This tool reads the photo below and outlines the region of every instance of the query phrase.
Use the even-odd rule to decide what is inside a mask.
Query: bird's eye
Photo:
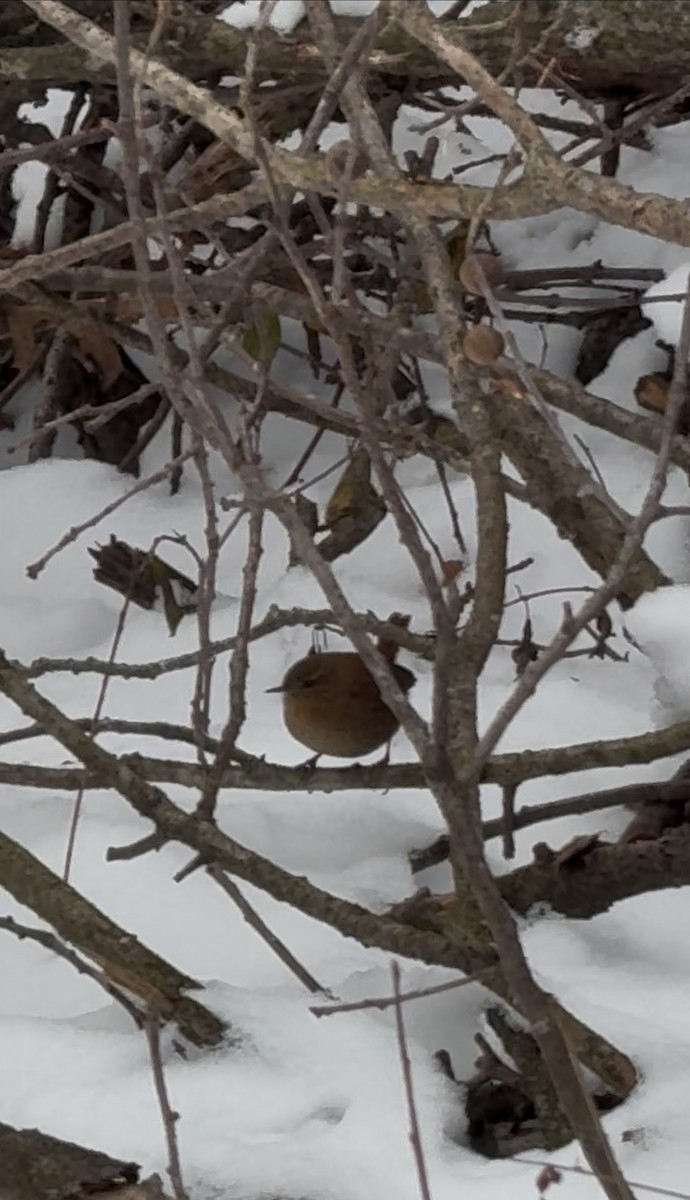
[[[317,682],[319,676],[312,676],[306,678],[301,681],[301,685],[303,689],[312,688]]]

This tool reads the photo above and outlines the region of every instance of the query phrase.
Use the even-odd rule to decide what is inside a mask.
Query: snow
[[[278,0],[270,15],[269,24],[276,32],[287,35],[292,33],[305,15],[305,9],[302,0]],[[254,25],[261,9],[261,0],[236,0],[221,15],[221,19],[236,28],[248,28]],[[330,8],[336,16],[367,17],[376,7],[379,0],[330,0]],[[429,6],[434,14],[441,15],[449,8],[453,0],[430,0]],[[467,16],[481,6],[487,0],[471,0],[462,15]]]
[[[86,793],[71,882],[113,919],[208,987],[203,999],[244,1036],[240,1044],[183,1061],[164,1038],[165,1076],[176,1111],[184,1177],[193,1200],[253,1200],[275,1196],[321,1200],[417,1199],[418,1189],[409,1143],[398,1050],[390,1011],[313,1017],[313,1001],[202,872],[173,883],[190,854],[176,846],[130,862],[105,863],[106,848],[135,840],[149,827],[112,792]],[[679,1189],[687,1182],[687,1077],[690,1066],[688,929],[690,893],[685,888],[631,899],[587,923],[535,914],[520,922],[523,943],[540,983],[634,1058],[644,1080],[629,1101],[603,1121],[628,1178]],[[129,491],[133,481],[98,463],[81,461],[69,436],[61,434],[53,460],[27,466],[7,448],[28,434],[33,392],[12,403],[18,429],[0,435],[0,606],[3,648],[10,657],[109,655],[120,606],[116,596],[93,582],[86,547],[114,534],[142,547],[161,534],[182,534],[202,552],[204,517],[199,480],[186,470],[181,495],[171,499],[163,483],[137,495],[54,557],[35,582],[25,570],[68,530]],[[0,933],[0,1052],[4,1083],[0,1119],[92,1145],[165,1174],[166,1150],[144,1039],[93,983],[41,948]],[[568,658],[552,670],[502,738],[501,751],[545,747],[635,734],[690,713],[690,558],[686,517],[655,524],[646,546],[675,584],[639,601],[623,621],[644,652],[627,646],[615,605],[616,650],[630,652],[627,663]],[[441,890],[450,884],[446,866],[412,878],[406,855],[444,830],[436,805],[424,790],[315,795],[239,790],[223,792],[218,821],[233,837],[313,883],[379,912],[425,883]],[[538,1168],[518,1162],[486,1162],[462,1144],[461,1106],[452,1085],[433,1069],[432,1053],[446,1047],[461,1080],[471,1075],[485,994],[473,985],[405,1006],[415,1089],[433,1200],[529,1200]],[[684,290],[688,273],[677,248],[567,211],[523,221],[494,223],[491,234],[510,266],[637,264],[671,272],[648,296]],[[390,991],[390,957],[365,948],[244,884],[246,897],[321,984],[346,1001]],[[416,574],[387,519],[363,546],[335,565],[337,577],[359,610],[410,611],[415,629],[429,629],[430,613]],[[305,756],[281,726],[279,700],[263,693],[309,645],[309,632],[297,627],[252,644],[245,749],[279,762],[299,763]],[[538,513],[510,500],[510,562],[532,555],[534,565],[509,580],[508,600],[526,592],[596,584],[595,577]],[[52,867],[61,871],[74,800],[72,792],[1,787],[1,828]],[[664,359],[654,337],[676,342],[680,305],[649,305],[656,327],[621,345],[591,390],[635,411],[633,388],[639,373],[658,369]],[[152,681],[114,679],[107,689],[108,716],[187,722],[195,673],[181,671]],[[636,512],[653,465],[649,454],[564,416],[563,430],[585,440],[616,502]],[[687,127],[655,133],[652,153],[623,149],[621,179],[678,196],[687,185]],[[322,594],[303,569],[287,570],[286,536],[269,517],[256,614],[273,604],[323,607]],[[519,803],[534,804],[602,787],[666,778],[682,759],[531,782],[520,789]],[[172,642],[159,615],[132,609],[117,656],[124,661],[150,661],[196,649],[197,627],[187,617]],[[452,531],[430,461],[419,458],[399,467],[409,500],[445,556],[457,556]],[[223,637],[235,629],[247,532],[240,526],[221,553],[212,635]],[[516,864],[529,862],[534,841],[560,845],[577,832],[620,833],[627,814],[612,810],[518,833]],[[445,131],[438,171],[510,143],[495,122],[470,117],[470,135]],[[278,416],[267,421],[263,453],[274,480],[284,478],[312,435]],[[100,679],[65,673],[42,676],[38,689],[76,717],[93,714]],[[509,649],[495,649],[482,680],[479,717],[485,726],[515,683]],[[470,575],[475,552],[473,487],[461,474],[450,473],[451,488],[467,543]],[[66,752],[45,737],[3,748],[3,760],[63,765]],[[545,643],[560,625],[564,595],[544,595],[529,602],[535,637]],[[550,326],[546,366],[571,373],[580,338],[573,329]],[[112,750],[188,755],[156,740],[105,735],[101,743]],[[403,988],[419,988],[453,978],[445,969],[402,962]],[[40,177],[21,168],[21,229],[29,233]],[[601,1194],[594,1181],[571,1173],[558,1187],[563,1200],[587,1200]],[[293,357],[281,353],[275,369],[286,383],[314,390],[314,381]],[[227,657],[217,669],[212,717],[217,733],[227,710]],[[430,667],[401,656],[419,675],[412,699],[425,716],[430,706]],[[343,452],[339,439],[327,434],[309,465],[315,478]],[[283,33],[301,18],[302,4],[280,0],[271,21]],[[511,323],[526,358],[538,358],[542,347],[535,327]],[[429,116],[406,108],[395,135],[398,151],[417,143],[408,128]],[[158,469],[169,456],[165,430],[144,455],[143,474]],[[218,457],[210,456],[218,494],[238,496],[238,486]],[[55,92],[40,118],[57,130],[64,111],[64,95]],[[525,607],[507,607],[501,635],[519,637]],[[673,469],[665,502],[684,504],[688,481]],[[567,115],[547,94],[526,90],[522,102]],[[0,730],[26,723],[9,701],[0,701]],[[255,21],[257,5],[248,3],[227,10],[232,25]],[[182,547],[167,544],[160,553],[189,573],[192,562]],[[426,370],[441,412],[447,393],[439,369]],[[6,895],[2,909],[31,925],[37,920]],[[186,808],[196,801],[193,791],[172,785],[168,795]],[[499,791],[484,788],[485,815],[499,814]],[[512,868],[492,841],[488,860],[498,873]],[[393,761],[409,761],[412,751],[401,734],[393,747]],[[554,1157],[569,1166],[583,1161],[573,1145]],[[333,4],[334,11],[365,14],[370,3]],[[322,503],[333,484],[329,477],[309,490]],[[493,180],[491,165],[466,174],[472,182]],[[623,1140],[624,1131],[639,1128],[645,1138]]]
[[[40,162],[32,161],[20,165],[12,176],[11,186],[14,198],[17,203],[17,211],[12,244],[17,247],[31,244],[35,219],[36,200],[42,193],[49,167]],[[18,117],[43,125],[55,137],[60,136],[63,122],[70,106],[71,96],[69,92],[57,89],[47,89],[45,105],[23,104],[18,107]],[[63,204],[57,204],[52,212],[46,229],[45,248],[52,249],[56,245],[55,232],[60,226]]]
[[[643,313],[652,320],[659,337],[671,345],[676,345],[680,337],[683,312],[683,299],[687,291],[690,274],[690,263],[686,262],[670,272],[666,278],[651,286],[645,294],[645,300],[650,300],[654,303],[642,303]],[[665,296],[676,298],[663,302]]]
[[[270,26],[278,32],[285,34],[290,33],[304,16],[304,6],[301,0],[278,0],[271,14],[269,22]],[[256,23],[261,7],[261,0],[246,0],[241,4],[235,4],[221,13],[221,19],[237,28],[250,28]]]
[[[564,39],[565,43],[575,50],[584,51],[593,45],[599,35],[599,30],[594,26],[581,26],[565,34]]]
[[[688,623],[688,612],[690,604],[690,586],[684,585],[662,588],[656,593],[643,596],[626,619],[627,627],[653,664],[658,674],[657,695],[660,703],[670,709],[670,719],[682,720],[690,717],[690,627]]]

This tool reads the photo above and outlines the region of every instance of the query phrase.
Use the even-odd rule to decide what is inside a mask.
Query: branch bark
[[[495,754],[486,762],[480,782],[511,786],[546,776],[558,776],[604,767],[617,767],[649,763],[690,750],[690,722],[681,722],[662,730],[599,742],[576,743],[569,746]],[[403,789],[426,787],[423,769],[418,763],[360,765],[311,769],[264,762],[243,754],[242,764],[225,769],[221,788],[292,792],[320,792]],[[110,773],[102,763],[81,767],[66,767],[0,762],[0,785],[71,791],[87,786],[92,789],[110,788]],[[205,770],[196,763],[131,753],[117,759],[135,769],[139,777],[152,783],[171,783],[190,788],[202,787]],[[657,799],[679,798],[681,785],[668,780],[613,789],[609,805],[638,804]],[[518,828],[539,821],[526,819],[530,813],[546,815],[552,806],[546,804],[517,810]],[[554,804],[582,804],[583,797],[574,797]],[[76,728],[91,726],[91,720],[74,721]],[[105,727],[117,731],[118,722],[110,720]],[[50,726],[43,725],[43,732],[53,736]]]
[[[92,1195],[96,1200],[107,1195],[126,1200],[165,1200],[162,1188],[155,1186],[156,1176],[139,1184],[140,1169],[137,1163],[116,1160],[101,1152],[55,1138],[36,1129],[18,1129],[6,1124],[0,1124],[0,1160],[2,1164],[2,1176],[0,1180],[0,1200],[65,1200],[69,1197]]]
[[[684,202],[649,192],[642,197],[632,188],[560,162],[556,154],[541,147],[532,147],[529,168],[522,181],[497,190],[424,181],[423,185],[402,178],[393,180],[369,176],[349,183],[350,202],[384,209],[401,217],[452,218],[479,216],[490,198],[494,218],[533,216],[567,205],[618,225],[690,247],[690,212]],[[134,77],[142,79],[165,101],[201,123],[221,140],[227,140],[240,156],[254,163],[256,156],[254,133],[242,120],[212,97],[211,93],[166,67],[161,61],[132,50],[131,67]],[[116,59],[114,38],[57,0],[21,0],[40,19],[61,32],[81,50],[111,65]],[[341,187],[331,176],[324,155],[300,156],[280,148],[265,146],[267,162],[276,181],[304,191],[314,191],[337,198]]]
[[[199,1001],[186,994],[191,990],[202,990],[200,984],[180,972],[141,943],[136,937],[117,925],[17,842],[0,831],[0,882],[18,903],[26,906],[55,929],[62,938],[76,947],[101,968],[111,983],[137,997],[146,1010],[166,1021],[173,1022],[184,1036],[197,1046],[217,1045],[226,1033],[223,1023]]]
[[[536,904],[545,904],[564,916],[579,919],[588,919],[606,911],[619,901],[649,892],[687,886],[690,882],[690,830],[685,826],[668,832],[656,840],[619,844],[595,844],[580,856],[564,862],[559,855],[541,848],[532,863],[501,877],[499,884],[503,897],[514,911],[524,915]]]
[[[343,936],[356,938],[361,944],[431,964],[444,965],[471,975],[493,964],[470,943],[460,944],[441,933],[415,927],[390,917],[376,915],[358,905],[330,895],[303,878],[293,875],[228,837],[215,826],[180,810],[155,786],[146,782],[130,763],[101,749],[52,703],[38,693],[31,683],[0,653],[0,691],[43,727],[92,771],[127,799],[141,816],[152,821],[164,840],[178,841],[195,851],[207,865],[213,864],[339,931]],[[625,1096],[635,1086],[635,1070],[621,1054],[561,1008],[558,1018],[566,1022],[583,1063],[599,1074],[618,1095]],[[20,878],[16,897],[33,909],[36,898],[43,905],[42,895],[35,896],[30,874],[28,883]],[[509,999],[499,969],[484,976],[485,985]],[[69,939],[71,932],[79,936],[79,926],[67,911],[68,926],[60,930],[50,914],[45,918]],[[45,868],[40,868],[48,881],[56,878]],[[89,945],[78,941],[85,954],[89,954]],[[137,941],[126,934],[128,946]],[[73,890],[58,880],[61,889]],[[122,977],[115,980],[128,987]],[[186,1005],[198,1003],[187,999]]]
[[[491,2],[445,28],[449,41],[464,46],[496,77],[507,69],[506,81],[534,87],[541,78],[543,64],[552,63],[560,74],[585,95],[600,97],[623,88],[665,97],[682,85],[690,69],[690,15],[684,0],[655,0],[653,7],[641,0],[555,0],[546,7],[537,0],[526,0],[519,15],[524,46],[541,46],[541,64],[532,60],[517,62],[513,54],[515,30],[514,5]],[[27,81],[55,87],[80,82],[114,82],[110,64],[100,65],[81,49],[52,44],[50,35],[37,36],[34,28],[23,34],[21,17],[9,20],[10,11],[21,12],[18,0],[3,0],[3,24],[0,28],[0,75],[4,76],[3,89],[25,90]],[[165,37],[161,53],[166,65],[197,80],[222,67],[227,74],[241,75],[246,59],[247,33],[218,22],[167,19],[174,36]],[[392,23],[381,31],[371,69],[374,80],[390,84],[401,77],[412,77],[429,87],[457,86],[457,73]],[[326,77],[320,57],[314,53],[305,22],[287,37],[265,28],[258,37],[256,82],[297,76],[304,84],[312,84],[318,97]],[[360,24],[356,18],[336,16],[334,20],[340,42],[346,43]],[[82,2],[76,5],[84,15],[109,15],[109,5],[87,6]],[[145,46],[145,34],[138,44]]]

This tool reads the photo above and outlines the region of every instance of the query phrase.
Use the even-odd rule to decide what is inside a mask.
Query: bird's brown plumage
[[[378,686],[359,655],[352,652],[317,652],[306,656],[290,667],[280,688],[268,689],[282,692],[285,724],[294,738],[316,753],[346,758],[357,758],[368,754],[388,743],[399,727],[398,720],[382,699]],[[393,662],[390,667],[402,691],[407,693],[416,681],[413,672]]]

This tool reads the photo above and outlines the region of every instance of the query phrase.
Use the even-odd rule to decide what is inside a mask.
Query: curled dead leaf
[[[445,241],[446,251],[450,260],[452,270],[455,275],[459,277],[466,259],[467,237],[469,230],[469,221],[461,221],[458,226]]]
[[[538,1174],[536,1182],[537,1190],[540,1195],[544,1195],[549,1188],[554,1184],[562,1182],[562,1174],[556,1167],[551,1164],[546,1164]]]
[[[463,339],[463,350],[468,359],[477,365],[488,365],[496,360],[503,353],[505,346],[503,335],[497,330],[487,325],[478,325],[469,329]]]
[[[81,326],[74,331],[74,336],[83,355],[92,362],[99,375],[104,388],[108,389],[117,380],[125,368],[117,345],[113,339],[97,328]]]
[[[441,578],[442,586],[448,586],[455,581],[464,569],[465,563],[459,559],[445,559],[441,565]]]
[[[670,382],[662,373],[651,373],[639,377],[634,389],[634,394],[638,405],[650,411],[662,414],[665,412]]]
[[[486,279],[487,283],[492,287],[501,283],[504,275],[503,267],[499,257],[487,252],[477,252],[466,256],[459,269],[458,275],[461,283],[468,292],[479,295],[483,294],[483,282],[480,278],[478,267]]]
[[[37,362],[41,351],[41,332],[55,328],[57,318],[39,307],[31,305],[10,303],[4,310],[4,316],[12,344],[14,365],[21,375],[29,374]],[[125,368],[117,343],[94,322],[65,321],[64,328],[74,340],[83,358],[88,360],[98,373],[102,384],[106,390],[118,379]]]
[[[509,377],[503,377],[497,383],[497,390],[502,391],[516,399],[520,400],[525,398],[525,389],[520,385],[516,379]]]
[[[570,840],[555,856],[555,865],[559,868],[566,867],[571,868],[583,862],[592,851],[602,845],[598,834],[586,834],[577,836]]]
[[[41,314],[35,309],[27,305],[13,304],[5,310],[5,318],[12,345],[13,355],[13,365],[22,376],[30,372],[38,357],[39,351],[38,327],[42,320]]]

